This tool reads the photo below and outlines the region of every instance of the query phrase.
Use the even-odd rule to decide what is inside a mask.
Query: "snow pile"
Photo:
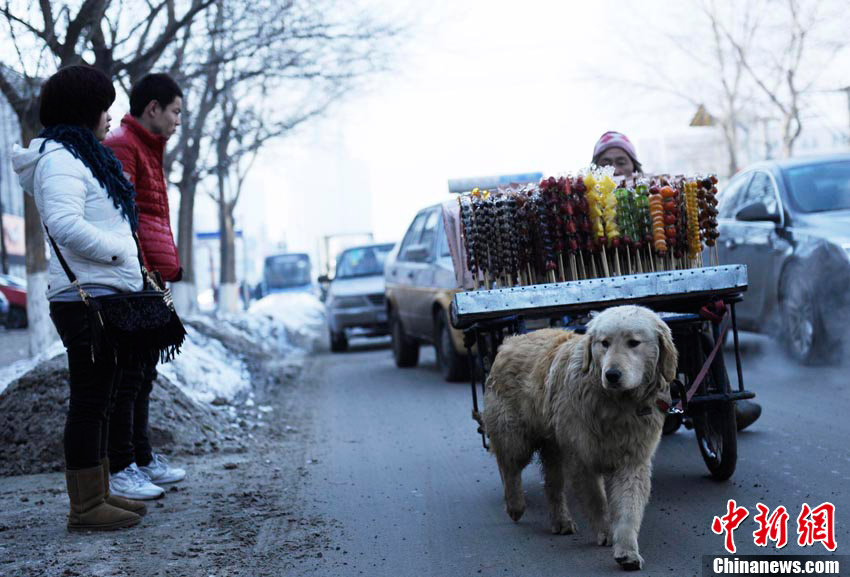
[[[231,402],[241,393],[251,393],[250,373],[240,353],[263,353],[278,356],[287,356],[301,349],[309,353],[324,345],[326,332],[325,306],[313,295],[306,293],[281,293],[268,296],[254,303],[247,313],[216,316],[200,314],[184,317],[188,335],[180,353],[173,362],[158,365],[158,372],[192,399],[204,403],[219,401]],[[22,360],[0,370],[0,394],[11,383],[41,364],[65,352],[61,342],[57,342],[37,357]]]
[[[252,304],[248,311],[249,315],[268,318],[283,326],[289,335],[289,340],[295,345],[308,351],[317,350],[326,339],[327,328],[324,304],[314,295],[309,293],[279,293],[269,295]]]
[[[49,348],[38,355],[30,358],[20,360],[0,370],[0,394],[4,391],[10,383],[18,379],[42,363],[64,353],[65,349],[61,341],[55,341]]]
[[[178,356],[171,362],[158,365],[158,372],[178,387],[190,398],[199,402],[210,403],[217,399],[231,401],[241,392],[249,392],[251,385],[250,374],[243,360],[223,345],[219,340],[205,335],[187,323],[187,338]]]
[[[286,355],[293,351],[294,346],[290,341],[286,327],[268,316],[252,315],[245,313],[226,315],[195,315],[184,317],[184,322],[195,327],[202,332],[221,341],[232,350],[247,350],[277,355]]]

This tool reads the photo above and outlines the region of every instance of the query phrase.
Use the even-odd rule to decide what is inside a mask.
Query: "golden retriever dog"
[[[520,475],[535,453],[539,451],[553,534],[573,534],[577,528],[566,502],[565,485],[568,481],[586,512],[599,545],[613,545],[614,558],[624,569],[637,570],[644,565],[638,549],[638,533],[650,494],[652,458],[659,443],[665,414],[657,400],[669,401],[669,383],[675,376],[678,355],[668,326],[651,309],[635,306],[621,306],[605,310],[589,321],[585,335],[558,329],[546,329],[507,338],[497,354],[487,380],[483,424],[502,477],[507,514],[517,522],[526,510]]]

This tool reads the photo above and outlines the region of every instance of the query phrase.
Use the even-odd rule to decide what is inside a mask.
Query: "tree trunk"
[[[219,174],[219,215],[220,231],[219,235],[220,249],[220,283],[218,308],[220,312],[233,313],[239,309],[238,295],[238,286],[236,282],[235,251],[235,237],[233,213],[233,206],[225,197],[224,184],[225,174]]]
[[[733,117],[727,117],[722,123],[722,130],[728,154],[728,171],[727,176],[731,178],[738,170],[737,147],[738,149],[736,119]]]
[[[46,350],[57,338],[49,313],[49,304],[44,295],[48,287],[47,258],[45,250],[45,238],[40,217],[33,196],[24,193],[25,241],[27,285],[27,308],[29,347],[30,356],[34,356]],[[38,125],[31,125],[27,116],[19,117],[21,128],[21,134],[23,145],[27,147],[38,131]]]
[[[175,283],[172,287],[176,307],[181,314],[188,314],[197,311],[197,293],[193,258],[194,214],[194,203],[197,184],[195,180],[185,178],[186,172],[178,188],[180,192],[180,203],[178,221],[178,235],[177,243],[179,259],[183,270],[183,277],[180,283]]]

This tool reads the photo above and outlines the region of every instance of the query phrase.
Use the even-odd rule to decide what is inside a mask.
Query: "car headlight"
[[[333,299],[332,304],[333,308],[354,308],[364,306],[364,301],[362,297],[337,297]]]

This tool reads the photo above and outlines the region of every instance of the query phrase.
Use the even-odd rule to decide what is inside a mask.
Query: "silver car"
[[[789,353],[804,364],[838,360],[850,321],[850,155],[813,158],[799,158],[757,164],[736,175],[720,193],[718,207],[719,237],[718,250],[721,264],[739,263],[748,265],[749,287],[742,303],[736,306],[739,325],[743,329],[777,335]]]
[[[332,280],[325,277],[319,279],[320,283],[329,283],[326,299],[327,314],[329,329],[330,347],[333,352],[342,352],[348,348],[348,337],[353,336],[380,336],[389,334],[385,298],[384,263],[388,253],[393,249],[394,244],[376,244],[350,248],[342,252],[337,259],[336,273]]]

